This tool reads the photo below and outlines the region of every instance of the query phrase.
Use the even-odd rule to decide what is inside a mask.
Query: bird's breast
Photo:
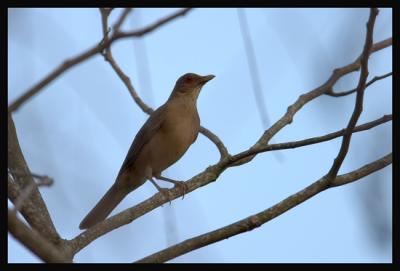
[[[183,111],[179,114],[176,114],[169,117],[166,121],[165,126],[163,126],[163,130],[164,134],[169,140],[173,144],[179,149],[186,149],[194,142],[197,137],[200,125],[200,121],[197,112],[193,112],[181,110]]]
[[[187,110],[181,110],[184,108],[179,108],[179,110],[169,110],[167,115],[158,134],[152,139],[152,145],[157,146],[157,147],[151,150],[150,159],[150,167],[152,168],[154,173],[161,172],[173,164],[181,158],[195,140],[197,137],[200,125],[200,121],[197,112],[191,112]]]

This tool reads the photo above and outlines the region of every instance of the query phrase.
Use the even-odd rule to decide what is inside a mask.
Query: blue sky
[[[113,182],[133,138],[147,117],[132,100],[126,88],[108,64],[98,55],[68,71],[48,86],[13,115],[21,147],[31,170],[36,173],[52,176],[56,184],[41,191],[57,229],[64,238],[72,238],[80,232],[78,224]],[[142,38],[119,41],[112,46],[113,55],[146,103],[154,108],[164,103],[179,76],[187,72],[217,75],[203,89],[198,101],[201,124],[219,135],[232,154],[248,149],[268,127],[263,127],[254,94],[237,9],[196,9]],[[328,142],[296,149],[258,155],[251,163],[228,169],[214,182],[187,195],[184,200],[178,199],[98,239],[76,255],[75,262],[131,262],[173,244],[226,225],[265,209],[303,188],[324,175],[329,169],[342,140],[336,139]],[[358,182],[324,192],[259,228],[176,258],[171,262],[391,262],[392,166],[388,167]],[[253,9],[245,10],[260,77],[260,82],[269,119],[272,123],[279,119],[298,96],[322,84],[335,68],[348,64],[362,52],[369,9]],[[99,9],[8,9],[8,99],[9,103],[66,59],[79,53],[101,40],[101,23]],[[353,110],[355,95],[339,98],[321,97],[307,104],[295,117],[293,123],[279,132],[271,141],[283,142],[321,135],[341,129],[346,126]],[[348,155],[339,173],[349,172],[392,151],[391,121],[376,128],[354,135]],[[166,171],[165,175],[175,179],[186,180],[219,160],[219,154],[214,145],[200,134],[185,156]],[[365,94],[364,110],[358,123],[370,121],[392,112],[391,77],[369,87]],[[124,30],[134,29],[148,24],[175,11],[171,8],[157,9],[140,8],[134,10],[123,26]],[[392,71],[392,47],[373,54],[370,60],[370,78]],[[139,203],[157,192],[151,183],[147,182],[124,199],[113,214]],[[392,9],[380,9],[373,40],[379,41],[392,36]],[[8,255],[9,262],[39,262],[38,258],[9,236]],[[348,90],[356,85],[358,75],[354,73],[341,79],[335,86],[335,90]],[[373,226],[375,220],[383,221],[387,232]],[[367,206],[372,201],[380,211],[379,217]],[[109,20],[114,21],[122,10],[115,9]],[[391,240],[379,241],[382,234]]]

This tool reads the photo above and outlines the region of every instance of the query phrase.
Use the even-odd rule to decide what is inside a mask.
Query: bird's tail
[[[96,205],[87,215],[82,221],[79,226],[80,229],[85,229],[90,227],[104,220],[112,211],[122,200],[128,193],[127,189],[123,189],[115,182],[111,187]]]

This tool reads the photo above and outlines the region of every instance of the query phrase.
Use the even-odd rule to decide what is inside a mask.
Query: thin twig
[[[152,31],[163,25],[168,22],[173,20],[181,16],[185,16],[188,12],[192,10],[192,8],[184,8],[164,18],[163,18],[156,22],[152,24],[141,29],[127,32],[119,32],[116,36],[117,39],[121,38],[132,37],[139,37]]]
[[[220,159],[223,159],[228,157],[229,155],[229,153],[226,147],[223,143],[219,138],[219,137],[212,132],[206,128],[202,126],[200,126],[200,128],[199,132],[202,134],[215,144],[220,154]]]
[[[348,95],[353,93],[357,91],[357,88],[356,88],[347,91],[335,92],[332,90],[326,93],[326,95],[334,97],[340,97]],[[387,77],[392,76],[392,72],[390,72],[380,76],[376,76],[371,80],[367,83],[365,87],[367,88],[368,87],[377,81],[381,80]]]
[[[123,23],[131,11],[133,9],[129,8],[125,8],[121,15],[115,24],[114,23],[113,30],[115,32],[120,32],[120,29]]]
[[[136,263],[160,263],[165,262],[194,250],[239,234],[245,232],[250,231],[262,225],[284,213],[328,188],[324,184],[326,176],[325,176],[307,187],[269,208],[263,211],[236,222],[218,229],[189,239],[148,256],[137,261]],[[333,186],[337,186],[353,182],[381,169],[392,163],[392,155],[391,153],[383,157],[358,169],[346,174],[340,175],[332,182]]]

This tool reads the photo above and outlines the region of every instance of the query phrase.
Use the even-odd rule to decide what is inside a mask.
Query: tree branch
[[[61,252],[50,242],[35,230],[30,228],[18,219],[15,212],[11,210],[8,210],[8,231],[20,242],[41,259],[45,262],[54,263],[70,263],[73,262]]]
[[[202,134],[215,144],[220,154],[220,159],[223,159],[229,157],[229,153],[226,147],[223,143],[219,138],[219,137],[212,132],[206,128],[202,126],[200,126],[200,133]]]
[[[116,37],[117,39],[121,38],[132,37],[138,37],[143,36],[143,35],[153,31],[154,30],[168,22],[173,20],[181,16],[185,16],[188,12],[192,10],[192,8],[184,8],[152,24],[141,29],[133,31],[127,32],[119,32]]]
[[[366,83],[368,76],[368,61],[370,53],[373,43],[373,31],[376,17],[378,14],[378,8],[370,8],[370,14],[369,19],[367,23],[367,32],[363,51],[360,59],[361,71],[359,81],[357,88],[357,93],[355,105],[353,113],[350,119],[347,127],[344,133],[342,143],[338,154],[334,161],[333,165],[327,174],[328,179],[334,180],[345,158],[349,148],[352,134],[355,126],[363,109],[363,102],[364,92],[366,87]]]
[[[330,91],[326,93],[326,95],[334,97],[340,97],[348,95],[353,93],[357,91],[357,88],[354,88],[354,89],[346,91],[338,92],[333,92],[333,90],[330,90]],[[381,80],[387,77],[392,76],[392,72],[390,72],[380,76],[376,76],[366,84],[365,88],[369,87],[371,85],[377,81]]]
[[[125,8],[117,22],[115,23],[113,27],[113,31],[118,32],[120,31],[120,28],[125,20],[127,16],[128,16],[132,9],[130,8]]]
[[[335,69],[332,74],[327,81],[320,86],[316,88],[309,92],[299,96],[297,100],[292,105],[288,107],[287,111],[283,117],[282,117],[269,128],[264,133],[260,138],[249,150],[257,150],[267,145],[270,139],[285,126],[292,123],[294,115],[306,104],[316,98],[327,92],[330,92],[333,87],[339,79],[345,75],[356,71],[360,69],[361,65],[360,58],[359,56],[356,60],[349,64],[340,68]],[[384,40],[373,45],[371,49],[370,53],[376,52],[387,47],[392,45],[392,37]],[[238,161],[230,166],[237,166],[246,163],[250,162],[255,156],[246,156],[246,157]],[[242,156],[242,153],[237,154]]]
[[[9,176],[8,187],[8,196],[15,206],[17,200],[21,193],[21,189],[25,189],[27,187],[33,186],[29,197],[25,199],[21,207],[21,213],[28,223],[42,235],[49,239],[53,242],[56,243],[60,241],[60,237],[55,228],[45,204],[38,189],[34,184],[34,180],[22,153],[19,144],[14,123],[10,114],[8,114],[8,167],[11,173],[16,172],[20,172],[24,174],[14,174],[11,180]]]
[[[49,74],[43,79],[29,89],[22,95],[13,102],[8,108],[8,112],[12,112],[17,110],[20,106],[28,100],[35,95],[46,86],[66,71],[72,67],[80,63],[101,52],[110,45],[117,40],[129,37],[139,37],[151,32],[157,29],[167,23],[177,18],[186,14],[190,9],[183,9],[179,11],[162,19],[157,22],[150,25],[146,27],[135,31],[129,32],[114,32],[114,35],[106,42],[101,42],[93,46],[87,50],[80,54],[74,57],[70,58],[66,60],[59,66]]]
[[[309,138],[302,140],[282,143],[270,144],[261,147],[256,149],[250,149],[239,154],[235,155],[230,158],[230,162],[231,166],[236,166],[235,162],[254,155],[265,152],[270,151],[296,148],[328,141],[333,139],[344,135],[346,129],[344,129],[322,136]],[[392,114],[389,115],[385,115],[382,117],[373,121],[354,127],[353,133],[368,130],[382,124],[392,120]]]
[[[182,242],[148,256],[137,261],[137,263],[162,263],[170,260],[194,250],[239,234],[245,232],[250,231],[264,224],[309,199],[315,195],[327,189],[326,182],[326,175],[320,179],[304,189],[292,195],[284,200],[265,210],[256,214],[221,228],[186,240]],[[392,163],[392,153],[381,158],[356,170],[346,174],[338,176],[332,183],[331,187],[351,183],[383,168]]]

